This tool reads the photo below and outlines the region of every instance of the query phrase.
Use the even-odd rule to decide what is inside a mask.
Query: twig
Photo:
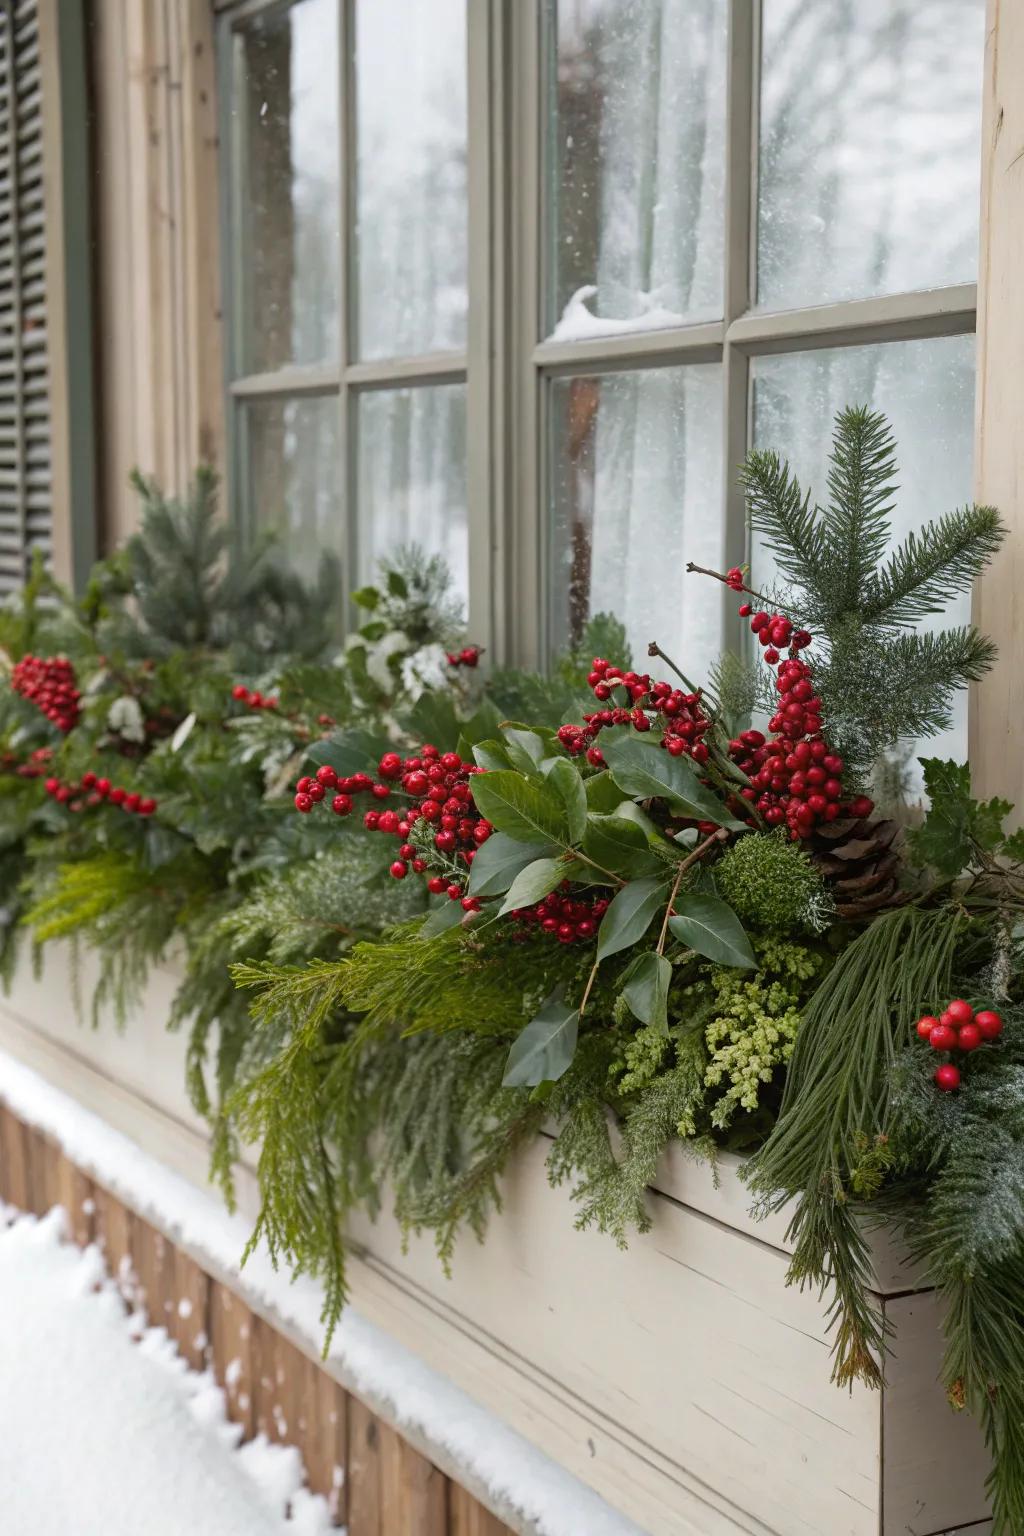
[[[707,575],[728,586],[733,591],[744,592],[753,597],[768,607],[773,606],[773,600],[760,592],[744,584],[736,585],[728,580],[726,575],[711,568],[707,568],[692,562],[688,562],[686,568],[687,573],[694,573]]]
[[[666,908],[657,946],[657,954],[663,954],[669,923],[675,901],[683,875],[698,861],[713,844],[727,840],[729,834],[725,828],[718,828],[693,850],[679,865]]]
[[[595,960],[590,972],[582,998],[578,1010],[578,1020],[582,1019],[598,970],[600,962]]]

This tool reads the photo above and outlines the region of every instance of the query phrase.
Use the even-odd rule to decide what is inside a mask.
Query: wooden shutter
[[[51,436],[47,348],[46,269],[38,0],[0,0],[0,596],[18,588],[24,579],[35,549],[40,549],[49,563],[52,552]]]

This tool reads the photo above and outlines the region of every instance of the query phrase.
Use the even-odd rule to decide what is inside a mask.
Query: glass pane
[[[259,401],[244,406],[241,440],[247,453],[246,471],[251,525],[255,530],[277,530],[291,565],[305,575],[314,575],[322,549],[342,555],[344,543],[340,512],[339,403],[336,397],[314,399]]]
[[[397,547],[412,543],[447,560],[453,579],[453,593],[466,601],[468,584],[468,545],[466,491],[466,393],[464,384],[364,392],[358,398],[358,492],[361,580],[373,580],[379,558],[394,553]]]
[[[758,303],[781,309],[969,281],[976,277],[979,204],[981,111],[985,0],[815,0],[763,0],[758,253]]]
[[[721,511],[721,369],[715,364],[556,380],[553,384],[553,505],[551,570],[552,639],[557,650],[578,642],[589,615],[613,612],[627,627],[634,662],[646,667],[647,644],[655,639],[695,682],[705,680],[721,646],[721,584],[684,573],[687,560],[722,570],[724,544]]]
[[[467,290],[467,109],[466,0],[356,0],[355,13],[357,184],[356,191],[359,355],[364,358],[393,357],[464,348],[466,341]]]
[[[893,543],[926,521],[972,499],[974,336],[961,336],[758,358],[753,362],[753,426],[755,446],[776,449],[791,465],[805,489],[811,487],[813,501],[827,499],[826,468],[834,416],[846,406],[864,404],[886,412],[896,437],[899,487],[893,519]],[[954,730],[927,742],[927,754],[966,759],[966,696],[959,695]],[[943,616],[922,622],[925,629],[970,622],[970,598],[966,595],[954,601]],[[763,580],[768,555],[754,550],[754,574]]]
[[[243,181],[239,199],[239,253],[242,265],[244,316],[240,340],[242,372],[260,372],[291,363],[312,363],[333,360],[338,352],[340,208],[338,158],[338,63],[337,0],[300,0],[296,5],[255,18],[239,33],[236,77],[241,98],[233,106],[241,121]]]
[[[722,314],[724,147],[727,5],[721,0],[550,0],[552,13],[549,171],[551,293],[548,298],[548,329],[561,340],[717,318]]]

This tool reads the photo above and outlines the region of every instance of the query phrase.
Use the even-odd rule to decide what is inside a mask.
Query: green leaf
[[[446,931],[461,922],[465,914],[460,902],[446,899],[443,903],[435,907],[430,911],[418,932],[418,937],[423,940],[428,940]]]
[[[739,825],[714,793],[701,784],[694,766],[685,756],[673,757],[665,750],[634,735],[612,741],[603,751],[614,780],[626,794],[641,799],[656,797],[666,799],[673,809],[684,815],[724,826]]]
[[[755,957],[747,935],[735,912],[719,897],[693,893],[684,893],[676,898],[674,905],[675,913],[669,920],[670,931],[690,949],[718,964],[739,969],[750,969],[756,965]]]
[[[442,751],[453,749],[460,735],[460,725],[455,705],[451,696],[447,693],[432,691],[424,691],[408,713],[404,722],[419,742],[437,745]]]
[[[473,781],[473,797],[478,810],[496,829],[522,841],[552,841],[565,846],[570,842],[567,813],[559,798],[547,784],[535,784],[513,770],[500,770],[476,776]]]
[[[667,895],[667,881],[654,879],[639,879],[632,882],[620,890],[612,900],[602,919],[598,934],[597,957],[599,961],[632,945],[644,937],[656,913],[664,906]]]
[[[363,732],[353,732],[334,736],[312,743],[306,753],[307,760],[317,766],[329,765],[342,777],[350,777],[359,772],[375,772],[379,753],[371,747],[369,738]]]
[[[546,746],[540,735],[534,731],[528,729],[508,726],[503,728],[502,734],[507,744],[509,758],[513,767],[528,775],[535,774],[546,752]]]
[[[352,600],[356,605],[369,611],[376,609],[379,604],[381,596],[379,590],[371,586],[367,586],[356,590],[352,594]]]
[[[662,866],[650,849],[646,832],[630,818],[616,815],[592,815],[588,817],[582,843],[582,852],[603,869],[628,880],[656,874]]]
[[[585,780],[585,792],[588,806],[591,811],[603,814],[615,812],[622,800],[622,791],[607,771],[603,770]]]
[[[408,598],[409,594],[408,583],[400,571],[392,568],[387,571],[386,578],[388,591],[391,596],[404,600]]]
[[[485,699],[473,714],[461,724],[459,739],[455,749],[465,762],[473,761],[473,749],[477,744],[493,736],[500,727],[502,717],[500,712],[489,699]]]
[[[973,861],[977,848],[991,853],[1004,844],[1003,823],[1012,810],[1010,802],[997,798],[982,803],[972,799],[970,770],[967,764],[930,758],[921,760],[930,807],[922,825],[907,834],[911,852],[919,863],[930,865],[943,877],[954,878]]]
[[[630,965],[622,982],[622,994],[634,1015],[643,1023],[666,1032],[668,1027],[667,1002],[672,973],[671,963],[653,950],[640,956]]]
[[[546,782],[558,795],[565,809],[569,831],[569,839],[574,845],[582,842],[587,820],[587,799],[583,780],[579,772],[567,758],[546,759],[544,766]]]
[[[477,765],[489,771],[505,769],[511,767],[511,762],[507,748],[504,742],[489,739],[475,744],[472,749],[472,756]]]
[[[507,891],[518,874],[532,863],[551,854],[555,851],[550,843],[527,843],[511,838],[500,832],[495,832],[477,850],[470,871],[468,893],[481,897],[502,894]]]
[[[502,1085],[507,1087],[528,1086],[533,1087],[543,1082],[558,1080],[569,1067],[575,1054],[578,1034],[579,1010],[568,1005],[559,989],[548,998],[539,1012],[524,1028],[514,1042],[509,1053]]]
[[[541,858],[533,861],[518,873],[512,883],[499,910],[499,916],[513,910],[532,905],[541,900],[557,887],[565,878],[563,862],[555,858]]]

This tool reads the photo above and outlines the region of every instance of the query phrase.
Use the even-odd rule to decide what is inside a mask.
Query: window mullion
[[[353,0],[338,0],[339,109],[338,114],[339,152],[339,297],[338,368],[339,372],[338,425],[339,472],[338,477],[339,512],[343,531],[343,582],[346,591],[351,592],[359,583],[358,492],[357,442],[353,417],[357,397],[350,386],[349,369],[359,353],[356,332],[357,275],[354,218],[356,141],[355,136],[355,21]],[[347,623],[350,627],[359,621],[350,599],[346,608]]]

